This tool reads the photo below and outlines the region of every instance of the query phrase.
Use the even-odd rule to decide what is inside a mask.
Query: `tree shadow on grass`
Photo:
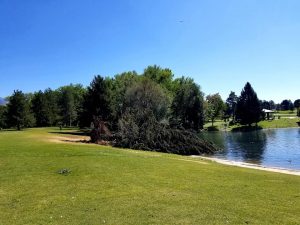
[[[77,131],[61,131],[49,132],[47,133],[58,134],[72,135],[81,136],[90,136],[90,131],[88,130],[81,130]]]

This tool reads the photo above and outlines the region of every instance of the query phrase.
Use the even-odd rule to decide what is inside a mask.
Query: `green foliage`
[[[156,120],[160,121],[166,118],[169,106],[170,105],[169,100],[164,90],[157,84],[150,80],[146,78],[147,79],[142,79],[126,91],[124,103],[125,108],[129,111],[140,112],[146,111],[148,110],[152,112]]]
[[[126,110],[119,122],[119,133],[118,131],[116,146],[128,148],[175,153],[187,155],[205,153],[212,153],[215,149],[210,143],[201,139],[195,134],[189,131],[170,128],[167,123],[168,98],[161,87],[148,79],[143,79],[127,90],[125,100]]]
[[[46,89],[44,92],[41,91],[34,93],[31,104],[32,111],[33,111],[36,122],[37,127],[47,126],[51,126],[56,124],[58,119],[58,93],[50,89]]]
[[[226,108],[225,113],[228,117],[232,116],[233,121],[235,118],[236,105],[238,100],[238,98],[236,94],[234,93],[236,92],[231,91],[227,99],[226,100]]]
[[[81,114],[84,95],[86,91],[82,86],[82,85],[79,84],[75,85],[71,84],[67,86],[64,86],[58,89],[58,94],[59,98],[58,100],[60,112],[62,123],[68,125],[68,126],[77,125],[78,121],[80,112]]]
[[[144,71],[143,76],[159,84],[164,88],[170,91],[174,90],[173,89],[172,81],[174,76],[171,70],[167,68],[163,69],[160,67],[156,65],[152,66],[148,66]]]
[[[120,121],[119,126],[119,132],[117,136],[117,141],[114,145],[118,147],[129,148],[133,149],[154,151],[178,154],[185,155],[197,155],[205,153],[210,154],[214,153],[217,149],[211,143],[201,138],[195,133],[189,130],[172,128],[168,126],[158,122],[153,115],[150,110],[145,110],[138,115],[138,120],[136,114],[126,113]]]
[[[5,128],[7,127],[7,123],[6,119],[7,113],[7,107],[3,105],[0,105],[0,129]]]
[[[166,118],[168,106],[168,99],[165,94],[162,88],[157,84],[150,80],[145,78],[141,80],[128,89],[125,95],[124,105],[126,109],[119,121],[119,125],[118,136],[119,136],[117,145],[124,147],[128,147],[137,148],[143,144],[140,143],[144,143],[145,147],[143,148],[144,150],[149,143],[154,141],[154,136],[157,129],[158,124]]]
[[[293,111],[294,109],[294,105],[291,100],[288,100],[286,99],[282,101],[280,105],[281,105],[281,110],[288,110]]]
[[[206,98],[207,104],[206,115],[208,119],[212,122],[212,127],[214,122],[217,117],[221,116],[221,114],[225,108],[224,102],[218,92],[217,94],[209,95]]]
[[[105,121],[109,120],[112,116],[111,101],[111,80],[109,79],[105,79],[99,75],[97,75],[97,77],[96,75],[88,88],[87,87],[87,92],[84,96],[82,112],[81,111],[80,119],[79,123],[80,127],[89,127],[92,122],[94,117],[98,117]]]
[[[171,112],[172,122],[176,125],[184,127],[186,129],[193,129],[197,131],[203,128],[204,121],[203,104],[203,94],[200,90],[200,87],[192,80],[194,79],[188,78],[183,77],[175,80],[177,88],[171,107]]]
[[[297,99],[296,101],[295,99],[294,106],[297,110],[297,116],[300,117],[300,99]]]
[[[260,121],[261,113],[260,104],[257,95],[248,81],[242,91],[237,103],[236,112],[236,116],[240,123],[244,125],[246,125],[245,124],[250,126],[252,123],[256,123]]]
[[[140,78],[136,72],[132,71],[133,72],[127,72],[120,74],[117,75],[112,79],[111,84],[112,82],[111,89],[111,102],[112,120],[113,126],[111,127],[115,128],[117,126],[118,120],[121,116],[125,109],[124,103],[125,99],[125,95],[128,88],[129,88],[137,82]]]
[[[15,90],[13,94],[9,99],[9,103],[7,105],[7,121],[9,126],[11,127],[15,127],[19,130],[23,127],[28,127],[32,126],[34,122],[34,118],[33,118],[31,113],[30,112],[30,104],[28,98],[27,100],[25,94],[21,93],[23,91]]]

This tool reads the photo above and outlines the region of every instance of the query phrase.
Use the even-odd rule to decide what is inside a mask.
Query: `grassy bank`
[[[268,120],[261,121],[258,123],[258,127],[265,129],[282,128],[286,128],[299,127],[297,123],[300,119],[298,118],[287,118],[281,117],[280,119]],[[219,120],[214,123],[214,127],[211,127],[211,123],[206,123],[204,127],[204,129],[211,130],[225,130],[229,131],[238,129],[242,126],[237,124],[232,126],[228,126],[228,122],[226,123],[227,125],[225,125],[225,122],[220,120]]]
[[[24,131],[0,131],[0,225],[13,224],[151,224],[299,224],[300,198],[300,177],[221,165],[216,163],[182,156],[140,151],[125,150],[88,144],[74,143],[78,138],[73,135],[51,133],[60,131],[53,129],[32,129]],[[67,175],[62,175],[57,172],[64,168],[72,171]]]

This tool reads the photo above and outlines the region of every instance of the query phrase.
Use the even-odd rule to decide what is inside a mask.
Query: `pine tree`
[[[237,103],[236,112],[236,116],[237,118],[240,122],[242,124],[251,126],[252,123],[256,123],[260,121],[260,117],[261,113],[260,104],[257,95],[248,81],[242,91]]]
[[[235,120],[235,116],[236,106],[238,98],[235,93],[236,92],[231,91],[226,101],[227,109],[226,113],[228,116],[232,116],[232,119]]]
[[[26,121],[28,116],[29,111],[29,107],[26,101],[26,96],[21,92],[23,91],[15,90],[12,96],[10,97],[9,102],[7,106],[7,112],[8,122],[11,127],[17,127],[18,131],[19,130],[24,126],[26,125]]]
[[[88,127],[93,122],[93,118],[95,117],[99,117],[100,118],[104,121],[108,121],[111,117],[112,112],[111,111],[111,90],[109,84],[109,79],[105,79],[99,75],[96,75],[90,85],[84,98],[82,111],[80,116],[79,123],[80,127]]]

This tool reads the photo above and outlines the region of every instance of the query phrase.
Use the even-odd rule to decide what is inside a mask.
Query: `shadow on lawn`
[[[61,131],[49,132],[47,133],[58,134],[72,135],[81,136],[90,136],[90,131],[88,130],[82,130],[78,131]]]

